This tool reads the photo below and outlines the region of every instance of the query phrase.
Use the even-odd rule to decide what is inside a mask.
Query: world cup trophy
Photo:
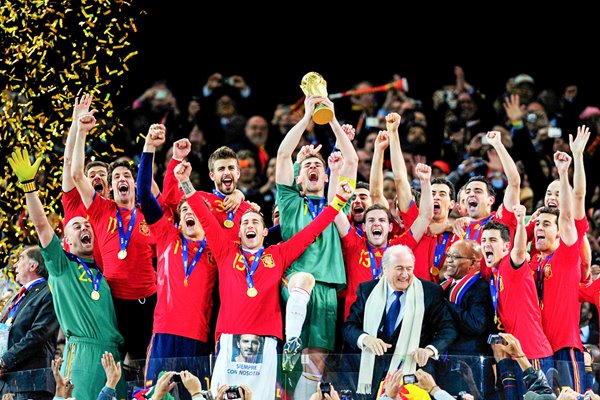
[[[328,97],[326,82],[320,74],[316,72],[308,72],[302,79],[300,86],[306,96],[313,95],[324,97]],[[315,107],[312,116],[313,121],[317,124],[322,125],[329,123],[333,118],[334,115],[332,110],[323,103],[318,103]]]

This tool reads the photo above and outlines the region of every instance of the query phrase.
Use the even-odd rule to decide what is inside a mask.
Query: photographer
[[[523,352],[519,340],[511,334],[503,333],[498,334],[502,339],[502,343],[491,345],[497,362],[498,374],[502,379],[502,385],[506,399],[517,398],[514,387],[515,372],[510,370],[514,367],[514,363],[511,362],[511,358],[515,360],[521,369],[523,377],[522,379],[527,391],[525,398],[530,393],[534,393],[538,395],[546,395],[555,399],[552,389],[548,384],[545,374],[540,370],[534,369],[530,362]]]
[[[408,384],[408,378],[414,378],[410,382],[414,380],[414,384],[428,393],[430,397],[436,400],[452,400],[455,398],[447,392],[441,389],[436,383],[433,377],[428,373],[422,370],[417,370],[414,375],[404,375],[401,369],[400,369],[387,376],[384,384],[384,392],[379,398],[379,400],[406,398],[402,396],[399,393],[405,394],[410,393],[415,390],[414,386],[410,390]],[[458,398],[465,400],[474,400],[471,395],[461,392]]]
[[[169,371],[161,374],[155,386],[149,393],[151,393],[151,400],[173,399],[174,398],[169,392],[181,381],[193,400],[213,400],[209,392],[202,390],[202,385],[199,379],[190,372],[186,370],[181,372]],[[251,400],[252,396],[250,391],[245,385],[239,388],[239,397],[226,397],[230,388],[227,384],[219,387],[217,399],[236,399]]]

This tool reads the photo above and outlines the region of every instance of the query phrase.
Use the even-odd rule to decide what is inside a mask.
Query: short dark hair
[[[264,227],[267,227],[266,223],[264,219],[264,215],[259,211],[257,211],[253,209],[249,209],[243,213],[242,216],[252,213],[253,213],[257,214],[260,218]]]
[[[108,172],[109,168],[109,165],[106,163],[102,161],[96,160],[92,161],[90,161],[90,162],[86,164],[84,172],[87,177],[88,173],[88,172],[91,168],[99,166],[105,168]]]
[[[559,223],[560,212],[558,209],[547,207],[542,207],[539,212],[539,215],[544,214],[548,214],[555,215],[556,217],[556,222],[557,228]]]
[[[212,172],[214,171],[214,166],[215,162],[219,160],[234,159],[238,168],[239,168],[239,161],[236,153],[230,148],[226,146],[221,146],[213,152],[210,156],[208,161],[209,171]]]
[[[452,200],[456,200],[455,195],[455,188],[453,183],[447,179],[445,178],[438,177],[431,180],[431,185],[436,184],[440,184],[448,186],[449,190],[449,195],[451,199]]]
[[[386,213],[388,217],[388,222],[392,222],[392,217],[391,213],[388,208],[378,203],[375,203],[366,209],[364,212],[363,220],[366,221],[367,216],[369,212],[376,210],[384,210]]]
[[[510,242],[510,230],[506,225],[495,220],[493,220],[488,222],[483,226],[482,233],[488,230],[496,230],[500,231],[500,233],[501,237],[504,242]]]
[[[309,153],[301,158],[299,161],[300,167],[304,161],[311,158],[316,158],[320,160],[326,168],[327,164],[321,154],[317,153]]]
[[[370,184],[362,181],[358,181],[356,184],[356,188],[354,189],[363,189],[370,190]]]
[[[36,275],[43,277],[44,279],[48,279],[48,273],[47,269],[45,265],[45,261],[43,257],[39,246],[35,245],[36,246],[31,246],[27,247],[22,250],[23,253],[27,252],[27,257],[32,260],[36,262],[38,265],[35,271]]]
[[[112,174],[114,170],[120,167],[124,167],[130,171],[132,175],[134,180],[136,179],[137,171],[135,166],[132,162],[126,161],[115,161],[109,164],[108,172],[108,176],[107,178],[109,185],[112,185]]]
[[[466,187],[472,182],[483,182],[486,186],[488,193],[489,196],[496,196],[496,193],[494,189],[489,180],[487,180],[484,176],[480,175],[476,176],[474,176],[470,178],[464,186],[466,190]]]

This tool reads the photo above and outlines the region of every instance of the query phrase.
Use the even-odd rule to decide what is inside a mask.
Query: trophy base
[[[333,111],[326,106],[322,104],[317,104],[312,114],[312,118],[315,123],[319,125],[324,125],[332,121],[333,117]]]

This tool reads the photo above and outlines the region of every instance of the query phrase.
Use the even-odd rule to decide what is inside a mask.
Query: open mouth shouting
[[[225,193],[231,193],[234,189],[234,182],[232,178],[230,177],[223,177],[221,181],[222,187],[222,191]]]
[[[118,189],[118,191],[121,196],[125,196],[129,193],[130,189],[129,185],[126,181],[122,181],[120,182],[119,182],[117,187]]]
[[[467,199],[467,210],[469,214],[476,213],[477,209],[479,203],[477,201],[475,197],[472,197]]]
[[[535,241],[536,247],[543,246],[546,244],[546,238],[545,233],[541,232],[537,232],[535,235]]]
[[[185,220],[186,227],[191,228],[195,227],[196,223],[196,220],[191,216],[187,216],[186,215]]]
[[[308,178],[310,182],[318,182],[319,178],[319,175],[317,171],[313,171],[308,174]]]
[[[441,207],[439,202],[434,202],[433,207],[433,211],[434,215],[439,215],[441,211]]]
[[[87,245],[91,244],[92,240],[92,238],[89,232],[82,232],[80,235],[80,240],[83,245]]]
[[[93,178],[92,185],[93,187],[96,192],[101,193],[104,191],[104,186],[101,179],[99,178],[95,178],[94,180]]]
[[[494,256],[494,252],[490,249],[486,249],[488,250],[484,250],[484,255],[486,263],[488,266],[492,264],[493,264],[495,258]]]

